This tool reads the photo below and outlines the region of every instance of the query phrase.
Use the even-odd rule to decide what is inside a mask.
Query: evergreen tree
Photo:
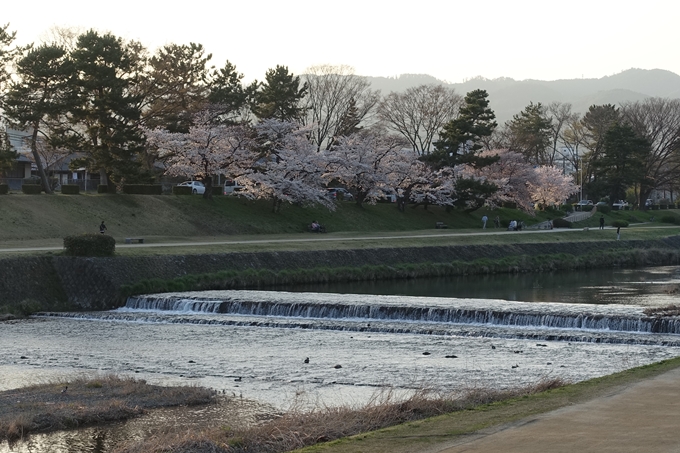
[[[630,126],[618,122],[609,128],[604,137],[603,144],[603,152],[600,158],[593,163],[595,172],[598,176],[599,185],[612,200],[625,199],[626,191],[631,186],[645,182],[646,163],[651,151],[651,145],[646,139],[638,136]]]
[[[255,94],[254,104],[252,108],[255,115],[260,119],[276,119],[280,121],[292,121],[299,122],[304,114],[304,108],[300,106],[301,101],[307,93],[307,84],[305,83],[300,88],[300,78],[288,72],[288,67],[277,65],[275,69],[269,69],[266,74],[265,81],[262,85],[260,90]]]
[[[547,151],[550,146],[552,127],[551,119],[547,115],[545,109],[541,103],[534,104],[532,102],[521,112],[513,116],[513,119],[508,122],[507,126],[507,130],[509,134],[509,149],[521,153],[526,157],[528,161],[535,165],[539,165],[552,164],[547,157]]]
[[[142,68],[138,49],[133,43],[125,44],[121,39],[109,34],[102,35],[92,30],[80,36],[72,56],[76,74],[71,94],[75,105],[72,111],[73,126],[79,132],[80,140],[75,151],[84,151],[87,157],[74,162],[75,165],[85,165],[92,171],[99,171],[102,183],[112,185],[128,181],[141,181],[139,154],[144,145],[144,138],[138,126],[140,115],[141,95],[135,92]]]
[[[488,93],[484,90],[480,89],[468,92],[459,111],[458,117],[448,122],[443,128],[439,135],[439,141],[435,144],[437,151],[447,154],[452,152],[463,155],[483,149],[482,139],[491,136],[497,126],[495,119],[495,113],[488,106]]]
[[[488,106],[488,93],[484,90],[474,90],[467,94],[459,111],[459,116],[446,124],[439,135],[439,139],[435,144],[435,151],[429,155],[423,156],[424,160],[431,163],[435,168],[452,167],[466,164],[478,169],[492,164],[499,159],[494,156],[483,156],[479,154],[483,147],[482,139],[490,136],[497,126],[494,113]],[[471,211],[481,207],[487,198],[494,194],[497,189],[495,185],[480,179],[457,177],[454,183],[456,193],[454,205],[459,208]]]
[[[242,82],[243,74],[237,72],[235,67],[231,62],[227,61],[224,67],[213,71],[209,84],[209,92],[208,99],[212,113],[222,124],[234,124],[247,119],[247,112],[244,111],[255,94],[257,90],[257,82],[254,82],[250,85],[244,87]]]
[[[193,117],[207,105],[209,92],[208,85],[208,70],[207,65],[212,58],[211,54],[205,55],[205,50],[201,44],[190,43],[189,45],[170,44],[160,48],[154,56],[149,59],[150,70],[147,76],[145,93],[147,100],[144,115],[144,122],[147,127],[154,128],[160,127],[171,132],[179,132],[186,133],[193,124]]]
[[[30,50],[16,64],[16,80],[11,84],[6,96],[4,105],[6,114],[11,124],[20,129],[28,129],[30,133],[30,146],[45,192],[52,193],[38,149],[38,141],[41,140],[46,144],[55,148],[61,144],[65,135],[63,120],[69,106],[66,97],[67,88],[73,75],[73,67],[64,48],[56,45],[44,45]]]

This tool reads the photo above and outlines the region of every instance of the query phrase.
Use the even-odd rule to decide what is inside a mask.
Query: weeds
[[[200,433],[189,433],[183,436],[172,435],[164,439],[155,437],[121,450],[117,453],[166,452],[181,452],[204,453],[221,452],[244,453],[279,453],[408,422],[472,408],[478,406],[541,392],[566,385],[563,380],[557,378],[543,380],[532,386],[506,391],[475,389],[456,395],[445,395],[425,389],[417,390],[404,399],[393,389],[388,389],[376,394],[361,408],[321,406],[310,410],[301,409],[307,404],[296,404],[286,413],[267,422],[242,429],[213,428]]]

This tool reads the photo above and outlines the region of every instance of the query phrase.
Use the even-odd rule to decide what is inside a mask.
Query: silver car
[[[204,194],[205,192],[205,187],[203,183],[199,181],[186,181],[179,184],[177,185],[183,187],[187,187],[185,186],[191,187],[192,191],[191,189],[192,194]]]

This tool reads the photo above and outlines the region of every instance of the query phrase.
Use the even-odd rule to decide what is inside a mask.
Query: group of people
[[[499,228],[500,226],[500,220],[499,216],[496,216],[493,221],[494,223],[495,228]],[[483,229],[486,229],[486,227],[488,220],[488,218],[485,214],[482,218],[483,225]]]

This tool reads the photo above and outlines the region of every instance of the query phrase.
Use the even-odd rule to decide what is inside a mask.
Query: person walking
[[[500,226],[500,220],[499,216],[497,216],[494,218],[494,222],[495,228],[499,228]]]
[[[618,228],[617,226],[617,240],[620,240],[620,227],[621,229],[620,225]]]
[[[605,224],[605,220],[603,215],[602,214],[599,220],[600,229],[604,229]]]
[[[103,219],[99,227],[99,229],[101,234],[105,234],[106,230],[107,232],[107,227],[106,227],[104,222]]]
[[[486,225],[488,220],[488,218],[485,214],[482,218],[483,225],[483,229],[486,229]]]

